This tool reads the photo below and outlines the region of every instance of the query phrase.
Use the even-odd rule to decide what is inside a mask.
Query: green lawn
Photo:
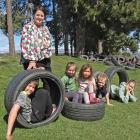
[[[136,103],[129,103],[128,105],[115,101],[111,100],[115,107],[110,107],[106,106],[105,117],[101,120],[89,122],[71,120],[66,118],[61,115],[57,121],[45,126],[40,127],[32,129],[16,128],[14,132],[14,139],[17,140],[139,140],[140,138],[140,100]],[[13,58],[5,55],[0,55],[0,140],[5,140],[6,129],[7,125],[3,118],[6,112],[4,105],[4,96],[7,85],[10,79],[15,75],[22,70],[22,66],[19,63],[19,56]],[[65,56],[52,56],[52,65],[53,73],[59,77],[63,75],[67,62],[74,61],[77,65],[79,71],[81,64],[89,63],[93,66],[94,70],[103,71],[109,67],[101,63],[92,62],[84,60],[81,60],[77,58]],[[130,78],[136,79],[137,83],[136,90],[136,96],[140,99],[140,87],[139,85],[140,81],[140,70],[133,71],[127,71]],[[116,80],[117,83],[117,79]]]

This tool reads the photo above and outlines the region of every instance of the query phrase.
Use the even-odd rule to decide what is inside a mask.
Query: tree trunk
[[[69,55],[68,46],[68,34],[65,30],[64,35],[64,47],[65,55]]]
[[[12,17],[11,4],[11,0],[6,0],[6,3],[7,7],[6,5],[7,15],[7,21],[8,31],[9,45],[9,53],[10,55],[15,56],[15,52],[14,37],[13,32]]]
[[[70,55],[73,56],[73,39],[70,35]]]
[[[67,16],[69,11],[67,9],[67,2],[66,1],[62,1],[58,4],[60,4],[61,10],[61,19],[63,31],[64,36],[63,34],[64,38],[64,53],[65,55],[69,55],[68,44],[68,34],[69,36],[68,31],[68,21]]]
[[[102,46],[103,44],[103,40],[98,40],[98,54],[102,54],[103,52],[103,46]]]
[[[81,53],[82,54],[85,47],[85,28],[81,26],[83,25],[79,24],[81,23],[77,24],[76,29],[76,45],[77,43],[76,47],[77,46],[75,55],[80,55],[80,51]]]
[[[52,0],[53,8],[53,16],[54,28],[55,28],[54,33],[54,37],[55,41],[54,39],[55,43],[55,55],[58,55],[58,37],[57,39],[58,34],[57,27],[57,23],[56,10],[55,6],[56,4],[55,0]]]

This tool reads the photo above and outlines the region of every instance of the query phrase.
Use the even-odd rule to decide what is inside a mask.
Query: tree
[[[122,36],[123,35],[126,40],[125,41],[126,43],[128,35],[131,31],[136,30],[139,28],[140,16],[140,1],[138,0],[123,0],[125,1],[119,0],[93,0],[80,0],[74,1],[76,0],[71,0],[75,13],[82,22],[81,23],[85,22],[85,25],[86,31],[88,27],[90,32],[92,32],[93,36],[92,36],[97,44],[96,45],[100,44],[101,47],[101,41],[103,45],[106,41],[108,37],[110,38],[110,42],[113,42],[115,36],[121,35]],[[107,47],[111,47],[110,46],[114,47],[118,46],[117,50],[118,49],[119,49],[123,43],[115,44],[119,42],[115,41],[117,42],[114,41],[114,46],[110,45]],[[86,33],[85,38],[86,36],[85,40],[88,36]],[[104,51],[107,48],[103,48]],[[123,41],[125,40],[121,40],[119,41]],[[111,49],[109,50],[113,50],[113,48]],[[113,34],[110,33],[113,32]]]
[[[9,45],[9,54],[13,56],[15,55],[15,51],[14,38],[13,32],[12,17],[11,4],[11,0],[6,0],[6,5],[7,15],[7,19],[8,31]]]

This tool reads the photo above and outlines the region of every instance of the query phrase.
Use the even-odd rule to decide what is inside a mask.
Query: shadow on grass
[[[0,61],[0,66],[5,65],[9,64],[7,63],[9,62]]]

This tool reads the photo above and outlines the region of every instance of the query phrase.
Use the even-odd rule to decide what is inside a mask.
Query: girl
[[[95,98],[95,93],[96,89],[95,78],[93,76],[93,72],[92,67],[88,64],[86,64],[82,66],[80,71],[79,74],[78,80],[79,86],[78,94],[76,95],[75,96],[74,102],[77,102],[78,97],[79,99],[78,95],[82,94],[84,98],[84,102],[87,104],[93,103],[93,99]]]
[[[71,99],[73,99],[74,93],[78,92],[77,91],[77,84],[76,80],[77,82],[76,73],[77,68],[75,63],[73,62],[68,62],[66,66],[65,73],[65,74],[61,79],[62,82],[65,88],[65,98],[66,100]]]
[[[119,86],[113,85],[111,85],[111,97],[114,98],[119,98],[122,102],[127,104],[129,101],[136,102],[137,100],[137,99],[134,94],[135,84],[136,86],[136,81],[134,80],[130,80],[126,83],[127,82],[121,82]]]
[[[52,104],[51,99],[49,95],[47,90],[43,89],[40,88],[36,90],[38,83],[39,82],[35,80],[33,81],[32,81],[26,86],[24,90],[20,92],[14,104],[11,109],[10,114],[9,112],[8,123],[6,138],[8,140],[12,140],[13,138],[12,133],[15,122],[19,112],[20,112],[22,116],[26,121],[30,123],[31,122],[36,123],[34,122],[39,122],[45,119],[51,115],[52,111]],[[30,97],[34,92],[34,96],[32,98],[32,102]]]

